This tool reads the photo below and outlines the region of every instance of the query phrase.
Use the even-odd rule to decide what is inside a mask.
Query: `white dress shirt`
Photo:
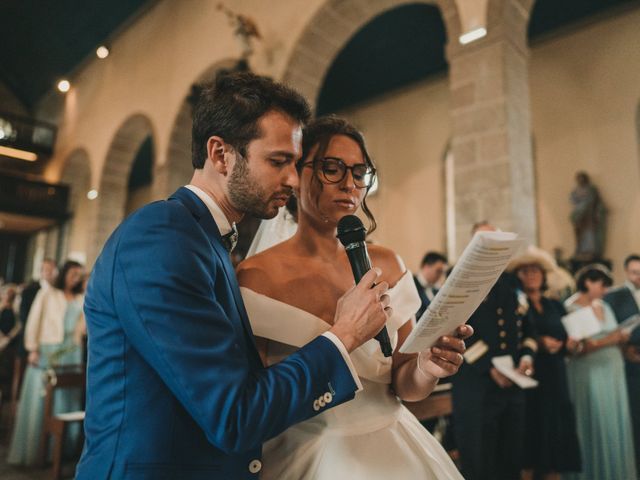
[[[193,185],[189,184],[184,187],[191,191],[206,205],[219,229],[222,236],[228,233],[233,229],[231,224],[213,198],[201,189]],[[326,331],[322,335],[331,341],[338,349],[344,359],[357,386],[357,391],[362,391],[362,385],[348,352],[345,346],[334,333]]]

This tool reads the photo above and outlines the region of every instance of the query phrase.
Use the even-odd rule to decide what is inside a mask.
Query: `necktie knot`
[[[233,223],[231,227],[232,227],[231,231],[224,235],[222,235],[222,243],[229,253],[231,253],[235,247],[237,243],[238,239],[238,231],[235,223]]]

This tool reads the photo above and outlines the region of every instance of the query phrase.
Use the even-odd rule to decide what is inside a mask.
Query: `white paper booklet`
[[[523,389],[534,388],[538,386],[538,381],[530,377],[524,375],[517,371],[514,364],[513,359],[510,355],[505,355],[492,358],[492,363],[497,370],[512,381],[519,387]]]
[[[580,340],[596,335],[602,331],[602,324],[598,319],[590,305],[579,309],[561,318],[563,325],[569,337]]]
[[[630,333],[636,328],[640,326],[640,314],[636,314],[629,317],[621,323],[619,324],[618,329],[623,330]]]
[[[433,345],[440,336],[452,333],[458,325],[465,323],[488,294],[511,259],[522,243],[515,233],[503,232],[477,232],[465,249],[449,277],[400,349],[401,353],[414,353],[426,350]]]

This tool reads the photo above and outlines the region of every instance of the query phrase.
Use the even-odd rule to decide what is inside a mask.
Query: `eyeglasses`
[[[303,164],[303,166],[312,166],[320,172],[322,179],[327,183],[335,184],[340,182],[345,178],[347,170],[350,170],[353,178],[354,184],[357,188],[369,188],[373,184],[376,174],[376,170],[372,167],[366,164],[358,164],[351,166],[347,166],[341,159],[329,157],[324,158]]]

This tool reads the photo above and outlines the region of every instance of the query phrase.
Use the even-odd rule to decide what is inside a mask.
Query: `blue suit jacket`
[[[86,441],[77,472],[77,479],[227,479],[256,478],[258,474],[250,472],[250,463],[260,459],[262,443],[290,426],[352,398],[357,387],[338,349],[327,338],[319,337],[277,365],[264,369],[258,354],[230,259],[222,244],[219,231],[207,207],[189,189],[181,188],[167,201],[154,202],[133,214],[112,234],[95,265],[86,294],[85,306],[89,343],[86,418],[85,423]],[[320,396],[331,401],[318,412],[313,407]]]

